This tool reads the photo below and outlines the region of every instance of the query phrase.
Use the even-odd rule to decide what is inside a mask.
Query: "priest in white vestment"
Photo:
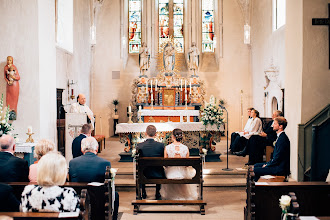
[[[87,116],[89,120],[88,119],[88,123],[91,123],[94,130],[94,124],[95,120],[93,115],[94,115],[90,108],[86,105],[86,98],[84,94],[79,94],[77,97],[77,101],[79,102],[71,104],[70,113],[85,113]]]

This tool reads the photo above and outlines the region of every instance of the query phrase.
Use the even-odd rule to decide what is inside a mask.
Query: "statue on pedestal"
[[[149,51],[145,42],[143,42],[140,49],[139,54],[139,59],[140,73],[143,75],[145,75],[145,71],[147,71],[149,69],[150,65],[150,56]]]
[[[169,42],[165,45],[163,55],[164,67],[165,71],[172,71],[174,70],[175,60],[175,49],[172,43],[170,42]]]
[[[198,71],[199,63],[199,55],[200,53],[197,47],[195,42],[193,42],[191,47],[188,52],[188,67],[190,71],[191,69],[194,73],[195,76],[195,72]]]

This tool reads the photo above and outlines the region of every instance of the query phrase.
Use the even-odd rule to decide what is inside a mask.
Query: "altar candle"
[[[185,95],[185,100],[188,101],[187,98],[187,92]]]
[[[129,113],[131,113],[131,106],[129,104]]]
[[[157,84],[158,82],[156,78],[155,87],[155,91],[157,91]]]
[[[181,92],[182,90],[182,78],[181,80]]]
[[[140,112],[142,109],[140,104],[139,109]]]
[[[28,134],[32,134],[32,126],[28,126]]]
[[[153,100],[153,93],[151,89],[151,103]]]
[[[191,81],[190,83],[190,90],[191,88]]]

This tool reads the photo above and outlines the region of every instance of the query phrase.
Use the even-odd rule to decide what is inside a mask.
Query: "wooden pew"
[[[176,158],[172,158],[150,157],[142,157],[136,156],[136,200],[131,201],[134,208],[133,212],[135,216],[139,212],[149,212],[147,211],[140,210],[140,205],[198,205],[201,209],[198,211],[190,211],[201,213],[201,215],[205,215],[205,207],[206,203],[203,199],[203,186],[202,163],[202,157]],[[141,184],[199,184],[199,200],[142,200],[142,193],[140,187]],[[178,180],[168,179],[147,179],[143,174],[144,168],[155,166],[161,167],[164,166],[192,166],[196,171],[196,175],[191,179],[182,179]],[[160,211],[163,212],[171,212],[169,211]]]
[[[281,218],[281,210],[279,206],[279,199],[282,195],[286,195],[290,192],[294,192],[299,203],[299,211],[301,216],[330,216],[330,184],[323,182],[266,182],[268,183],[260,182],[255,183],[252,178],[254,174],[250,168],[247,175],[247,203],[244,209],[245,219],[252,219],[261,220],[265,219],[269,220]]]
[[[37,212],[39,213],[33,212],[0,212],[0,215],[7,216],[11,217],[15,219],[57,219],[61,218],[68,219],[81,219],[86,220],[90,219],[90,202],[88,194],[86,189],[82,189],[81,191],[80,202],[80,212],[75,215],[75,213],[69,213],[73,215],[67,217],[63,217],[60,212]]]
[[[112,183],[110,171],[109,165],[106,169],[104,185],[98,186],[92,186],[87,183],[67,182],[62,187],[72,187],[79,195],[83,189],[87,189],[87,192],[89,196],[90,204],[90,216],[92,220],[97,219],[112,219],[113,208],[112,205],[112,197],[115,195],[112,195]],[[14,193],[16,197],[20,200],[21,199],[21,195],[26,185],[35,184],[35,185],[38,183],[22,182],[10,182],[9,185],[13,187]]]

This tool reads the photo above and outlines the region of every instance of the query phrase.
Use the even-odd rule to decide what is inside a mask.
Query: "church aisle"
[[[119,192],[120,200],[119,212],[121,217],[120,220],[129,220],[133,219],[150,220],[158,219],[171,220],[199,219],[216,220],[234,220],[243,219],[244,215],[243,209],[245,205],[246,195],[245,188],[239,187],[231,187],[227,188],[206,188],[204,191],[204,198],[207,203],[206,210],[206,215],[203,216],[198,213],[142,213],[137,215],[133,215],[133,207],[130,202],[135,198],[135,192]],[[197,206],[178,207],[178,206],[145,206],[141,209],[146,210],[198,210]],[[153,195],[155,190],[147,190],[147,194]]]

